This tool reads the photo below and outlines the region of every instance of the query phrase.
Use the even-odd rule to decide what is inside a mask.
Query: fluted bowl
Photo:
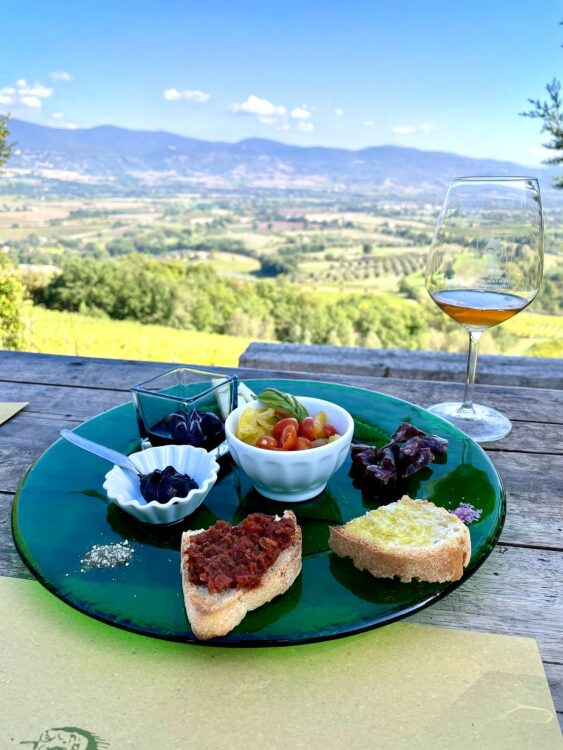
[[[322,411],[326,412],[328,421],[335,427],[340,438],[323,446],[301,451],[273,451],[255,447],[244,442],[236,437],[238,421],[243,411],[249,407],[256,408],[264,406],[260,401],[242,405],[229,415],[225,423],[225,433],[231,454],[235,462],[249,477],[258,491],[267,498],[290,503],[311,499],[322,492],[331,476],[342,466],[349,452],[355,424],[350,414],[343,408],[331,402],[316,398],[296,396],[312,417]]]
[[[181,520],[196,510],[202,503],[217,480],[219,465],[205,449],[187,445],[168,445],[148,449],[129,455],[131,460],[142,473],[146,474],[158,469],[163,469],[171,465],[180,473],[187,474],[198,484],[198,488],[190,491],[186,497],[175,497],[165,503],[153,501],[147,503],[141,494],[139,480],[134,474],[115,466],[106,474],[103,486],[110,500],[123,510],[141,521],[154,524],[170,524]]]

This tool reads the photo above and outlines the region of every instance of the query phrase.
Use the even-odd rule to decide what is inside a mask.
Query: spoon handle
[[[209,451],[208,451],[210,456],[217,460],[230,452],[230,450],[227,441],[225,440],[215,448]]]
[[[134,471],[137,475],[141,475],[140,471],[128,457],[112,449],[95,442],[82,437],[71,431],[63,429],[59,432],[63,438],[77,446],[127,470]]]

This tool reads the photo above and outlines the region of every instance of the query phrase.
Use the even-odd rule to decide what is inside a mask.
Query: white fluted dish
[[[229,415],[225,423],[225,432],[231,455],[240,468],[248,475],[257,490],[267,498],[288,503],[300,502],[311,499],[322,492],[331,476],[342,466],[348,454],[354,430],[354,423],[350,414],[343,408],[331,402],[316,398],[296,396],[313,417],[321,411],[326,412],[329,423],[333,425],[341,437],[337,440],[316,448],[298,451],[271,451],[252,446],[238,439],[236,433],[239,418],[241,414],[250,405],[244,404]],[[249,404],[254,408],[264,406],[260,401]]]
[[[145,474],[171,465],[179,472],[191,476],[198,485],[197,489],[191,490],[186,497],[174,497],[166,503],[160,503],[153,501],[146,503],[141,493],[138,478],[132,473],[115,466],[106,474],[103,486],[110,500],[123,510],[141,521],[153,524],[170,524],[181,520],[195,511],[202,503],[217,480],[219,465],[211,455],[202,448],[185,445],[168,445],[148,449],[129,455],[130,460]]]

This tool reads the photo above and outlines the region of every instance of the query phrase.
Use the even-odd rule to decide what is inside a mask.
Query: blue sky
[[[563,0],[477,0],[345,0],[255,1],[136,0],[82,0],[72,3],[30,0],[3,7],[0,65],[0,110],[30,121],[61,127],[86,127],[109,123],[136,129],[162,129],[204,139],[236,141],[248,137],[263,137],[299,144],[359,148],[371,145],[394,144],[511,160],[533,165],[543,158],[538,122],[517,116],[527,105],[528,96],[542,96],[546,82],[561,74],[563,59]]]

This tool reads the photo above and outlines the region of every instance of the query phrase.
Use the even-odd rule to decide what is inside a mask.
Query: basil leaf
[[[282,392],[274,388],[266,388],[258,395],[258,399],[264,404],[300,421],[309,415],[307,410],[293,395]]]

